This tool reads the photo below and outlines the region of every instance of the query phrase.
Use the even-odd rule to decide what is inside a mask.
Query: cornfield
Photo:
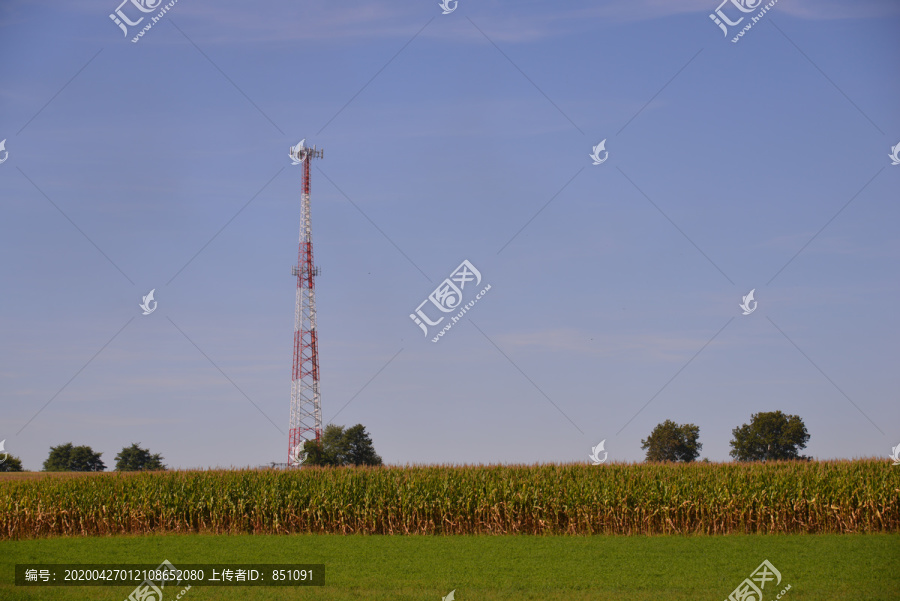
[[[496,466],[423,466],[371,468],[318,468],[298,470],[229,470],[110,474],[62,478],[50,474],[43,478],[0,481],[0,538],[15,539],[60,535],[90,536],[154,533],[513,534],[622,534],[836,533],[900,531],[900,468],[880,459],[825,462],[774,462],[766,464],[647,464]]]

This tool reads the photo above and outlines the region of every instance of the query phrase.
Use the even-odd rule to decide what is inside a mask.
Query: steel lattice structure
[[[305,140],[290,149],[291,160],[302,167],[301,219],[297,265],[291,269],[296,279],[296,297],[290,419],[288,459],[288,464],[294,466],[302,461],[302,446],[306,440],[321,440],[322,423],[319,373],[318,342],[316,324],[315,279],[319,272],[313,261],[313,247],[310,208],[310,163],[313,158],[323,158],[323,150],[304,147]]]

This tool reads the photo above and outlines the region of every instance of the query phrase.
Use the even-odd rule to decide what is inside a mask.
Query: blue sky
[[[732,430],[763,410],[801,415],[812,435],[806,453],[820,458],[885,457],[900,440],[898,353],[898,166],[887,156],[899,141],[900,6],[888,1],[844,2],[780,1],[734,44],[710,19],[715,0],[591,2],[466,2],[445,16],[436,2],[178,2],[135,44],[108,18],[119,3],[93,0],[67,3],[6,1],[0,8],[0,132],[9,156],[0,166],[0,438],[28,469],[39,469],[51,445],[90,444],[111,468],[116,452],[135,441],[163,455],[169,467],[252,466],[286,459],[296,252],[301,174],[285,155],[301,137],[326,151],[312,167],[312,206],[316,260],[323,412],[326,423],[365,424],[386,463],[519,463],[584,461],[602,439],[612,461],[641,461],[640,441],[664,419],[699,425],[704,458],[727,461]],[[466,258],[492,289],[436,344],[408,316]],[[145,317],[137,304],[153,288],[159,308]],[[759,306],[748,316],[737,305],[752,288]],[[605,138],[608,160],[595,166],[588,155]]]

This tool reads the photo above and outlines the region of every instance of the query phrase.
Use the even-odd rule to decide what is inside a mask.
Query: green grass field
[[[217,600],[236,601],[304,599],[389,601],[404,600],[438,601],[455,588],[456,601],[533,600],[597,601],[722,600],[766,558],[783,574],[780,587],[766,587],[764,601],[772,601],[785,585],[791,584],[784,601],[865,600],[897,600],[900,596],[900,536],[894,534],[824,535],[633,536],[486,536],[201,535],[197,534],[43,539],[0,542],[0,600],[35,600],[123,601],[134,587],[29,588],[11,586],[16,562],[154,563],[167,559],[174,564],[227,562],[288,563],[321,563],[326,565],[326,586],[313,588],[193,587],[182,596],[183,601]]]

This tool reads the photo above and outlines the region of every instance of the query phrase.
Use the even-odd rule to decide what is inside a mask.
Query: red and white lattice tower
[[[291,269],[297,284],[295,316],[288,463],[293,467],[302,461],[302,448],[305,441],[321,439],[322,423],[319,376],[318,341],[316,328],[315,277],[320,273],[313,260],[313,249],[310,210],[310,163],[313,158],[323,158],[323,150],[305,147],[303,139],[297,146],[291,147],[290,154],[293,164],[301,166],[302,172],[301,220],[299,238],[298,263]]]

